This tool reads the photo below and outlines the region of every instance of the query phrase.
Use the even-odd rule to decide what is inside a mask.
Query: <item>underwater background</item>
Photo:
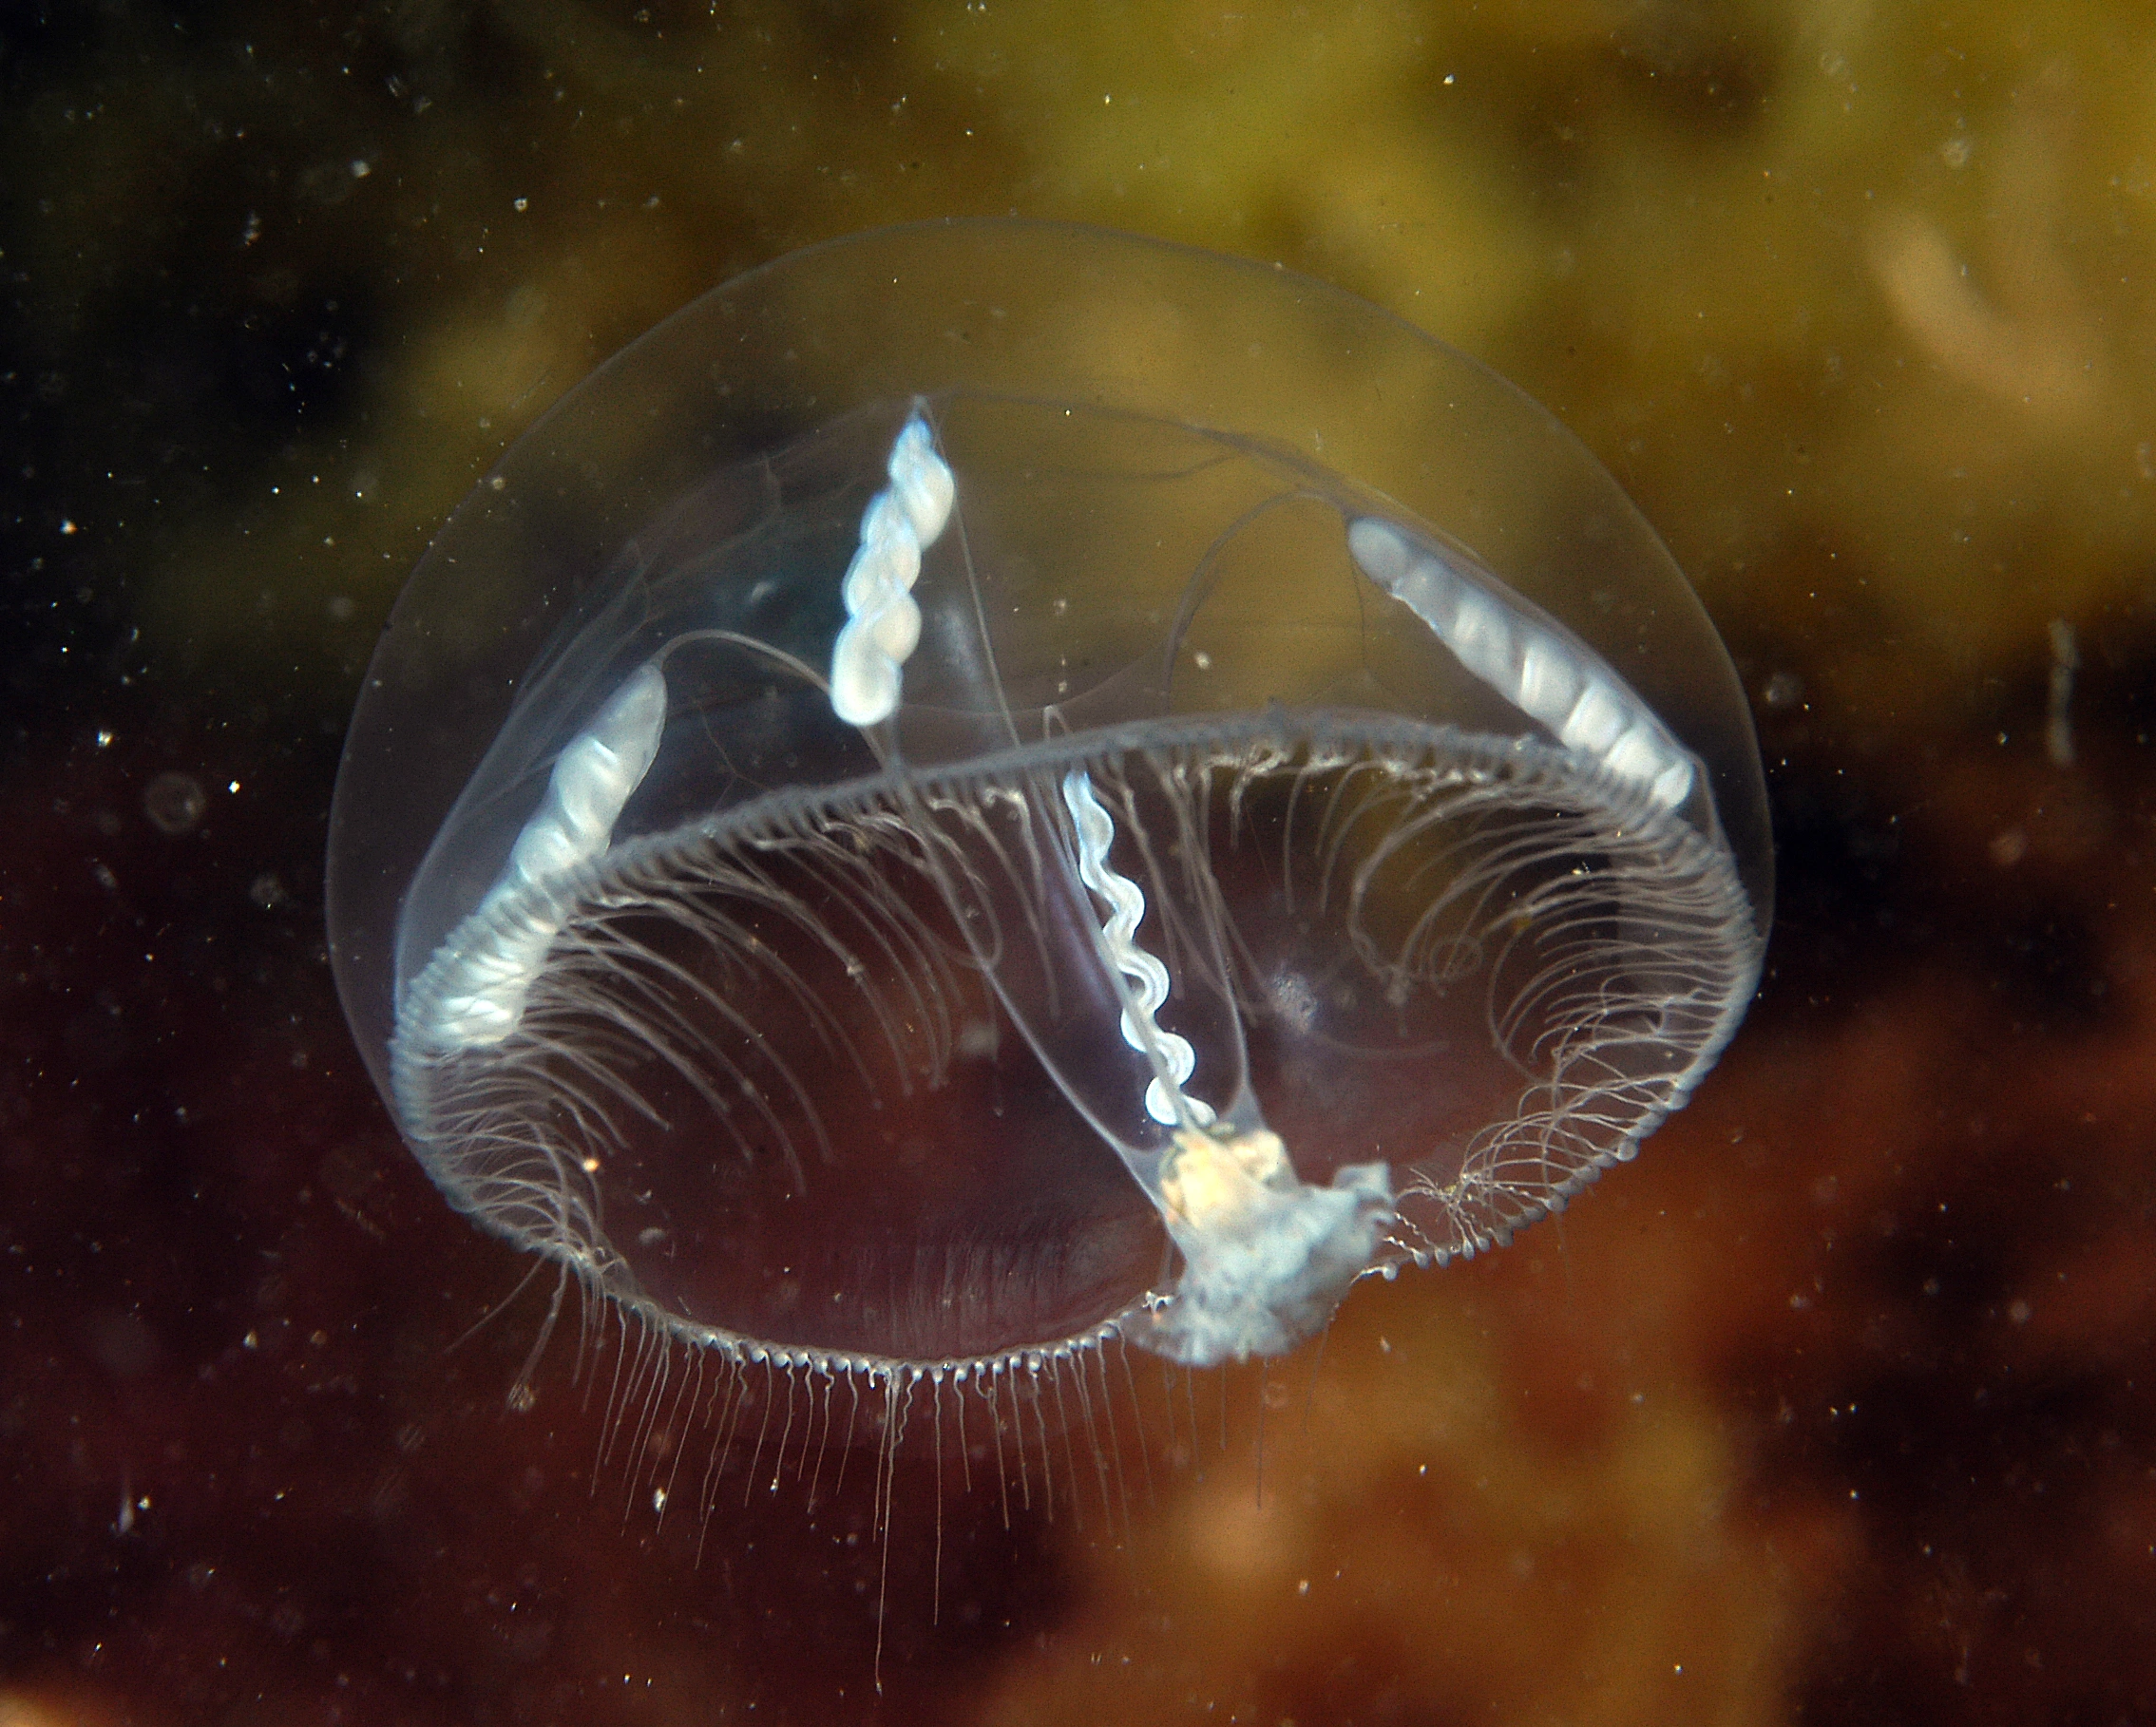
[[[1480,5],[575,4],[575,0],[29,4],[0,10],[0,1723],[398,1721],[2132,1722],[2156,1706],[2156,22],[2143,6],[1488,0]],[[1132,1444],[1053,1517],[1015,1513],[902,1468],[887,1545],[862,1472],[811,1511],[792,1479],[685,1519],[633,1497],[591,1370],[558,1341],[525,1413],[505,1407],[550,1290],[446,1207],[397,1139],[345,1032],[325,958],[320,857],[341,736],[378,628],[428,539],[525,425],[605,356],[703,290],[799,245],[902,218],[1002,213],[1082,219],[1288,265],[1362,294],[1511,376],[1588,442],[1666,539],[1730,645],[1761,731],[1779,845],[1778,919],[1759,1003],[1692,1105],[1570,1211],[1484,1260],[1356,1291],[1320,1351],[1199,1383],[1212,1442],[1176,1466]]]

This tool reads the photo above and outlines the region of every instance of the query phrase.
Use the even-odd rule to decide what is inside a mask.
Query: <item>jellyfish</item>
[[[1772,889],[1763,785],[1745,699],[1721,642],[1651,530],[1585,449],[1513,386],[1372,306],[1287,272],[1079,227],[967,220],[879,231],[787,256],[696,301],[566,395],[511,451],[441,532],[394,608],[354,715],[331,818],[331,949],[352,1028],[404,1140],[451,1205],[664,1348],[817,1384],[931,1385],[963,1412],[1061,1374],[1081,1393],[1111,1344],[1193,1368],[1283,1355],[1322,1332],[1356,1281],[1484,1252],[1564,1204],[1681,1108],[1734,1033],[1758,980]]]

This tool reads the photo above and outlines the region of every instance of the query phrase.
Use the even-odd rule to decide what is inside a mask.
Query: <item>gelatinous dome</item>
[[[677,1338],[822,1371],[980,1370],[1124,1337],[1188,1363],[1281,1352],[1320,1328],[1356,1276],[1481,1249],[1556,1205],[1679,1107],[1732,1033],[1756,982],[1771,891],[1763,784],[1745,701],[1722,646],[1667,554],[1606,473],[1547,414],[1492,373],[1360,300],[1283,272],[1097,231],[989,220],[887,230],[799,253],[713,292],[566,395],[456,513],[400,598],[353,720],[332,822],[331,939],[347,1013],[406,1139],[454,1205]]]

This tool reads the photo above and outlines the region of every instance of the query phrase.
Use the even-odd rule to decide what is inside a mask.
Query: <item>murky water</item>
[[[34,18],[0,26],[8,749],[0,764],[0,981],[10,1055],[0,1067],[0,1698],[23,1718],[801,1719],[1687,1720],[2132,1718],[2156,1709],[2150,1254],[2152,523],[2148,26],[2132,9],[1819,9],[1768,18],[1527,8],[1280,16],[1178,6],[1083,22],[988,9],[603,8],[563,4]],[[1135,1351],[1025,1417],[1022,1472],[988,1420],[929,1445],[846,1447],[843,1389],[755,1389],[691,1421],[709,1387],[566,1317],[520,1413],[507,1408],[553,1289],[448,1210],[399,1142],[337,1014],[322,932],[324,825],[345,723],[392,598],[439,523],[545,407],[620,344],[716,283],[806,243],[906,218],[1016,211],[1154,234],[1337,281],[1512,376],[1584,440],[1664,538],[1731,650],[1765,754],[1779,863],[1778,924],[1761,997],[1710,1080],[1621,1175],[1496,1256],[1357,1290],[1319,1349],[1189,1379]],[[1136,330],[1109,357],[1168,351],[1172,332]]]

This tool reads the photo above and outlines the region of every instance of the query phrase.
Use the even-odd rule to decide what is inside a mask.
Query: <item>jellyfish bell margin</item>
[[[1191,1366],[1285,1353],[1323,1327],[1356,1278],[1498,1246],[1637,1146],[1692,1091],[1734,1031],[1757,979],[1772,882],[1757,750],[1727,655],[1663,549],[1593,459],[1512,387],[1378,310],[1287,274],[1081,228],[983,221],[882,231],[791,256],[707,295],[571,391],[447,526],[401,598],[355,714],[332,821],[331,939],[347,1013],[405,1138],[451,1204],[671,1340],[790,1371],[994,1382],[1127,1340]]]

